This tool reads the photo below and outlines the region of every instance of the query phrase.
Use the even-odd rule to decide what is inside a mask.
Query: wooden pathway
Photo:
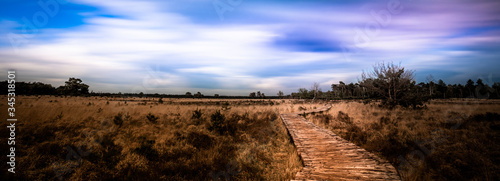
[[[301,114],[305,114],[328,111],[331,107],[326,106],[313,110],[280,115],[288,131],[291,136],[304,165],[303,169],[296,174],[295,180],[401,180],[397,173],[396,169],[388,162],[342,138],[330,131],[322,128],[305,119]]]

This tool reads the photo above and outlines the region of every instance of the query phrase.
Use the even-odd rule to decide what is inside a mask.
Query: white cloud
[[[313,81],[320,82],[326,90],[330,84],[343,80],[347,82],[354,81],[363,69],[369,69],[373,63],[389,59],[400,59],[413,69],[424,69],[430,66],[438,66],[453,64],[449,57],[470,56],[476,55],[475,51],[447,50],[434,50],[444,47],[492,44],[499,41],[498,33],[448,38],[466,28],[495,24],[495,16],[487,18],[484,14],[493,13],[484,4],[472,7],[476,10],[485,9],[483,14],[477,11],[473,14],[461,15],[462,12],[446,11],[441,13],[439,9],[425,9],[417,4],[402,14],[393,16],[390,25],[381,28],[379,34],[371,38],[370,46],[360,49],[353,53],[351,61],[345,60],[343,52],[302,52],[277,48],[273,43],[275,39],[284,36],[284,32],[295,29],[306,28],[315,32],[316,36],[331,42],[352,45],[356,33],[354,28],[362,28],[373,19],[368,8],[364,14],[358,10],[337,8],[324,12],[319,12],[311,9],[264,7],[266,8],[248,8],[247,11],[256,15],[272,17],[272,21],[263,20],[258,23],[222,24],[207,24],[197,23],[186,16],[172,12],[168,3],[156,1],[118,1],[78,0],[79,3],[99,7],[98,13],[85,13],[84,25],[67,29],[44,29],[39,39],[34,39],[16,53],[8,47],[0,49],[0,66],[11,67],[24,71],[28,81],[47,81],[54,84],[69,77],[85,77],[95,85],[92,89],[117,92],[150,91],[184,93],[200,80],[190,80],[191,74],[203,76],[217,84],[217,89],[201,89],[211,93],[228,92],[221,89],[235,90],[236,95],[240,91],[258,90],[275,92],[279,89],[295,91],[297,87],[309,88]],[[255,72],[287,66],[304,66],[304,70],[288,75],[262,76]],[[307,68],[326,61],[337,63],[345,63],[346,67],[333,67],[311,73]],[[0,24],[1,29],[19,26],[3,20]],[[99,13],[116,15],[116,17],[108,17],[98,16]],[[415,11],[430,11],[416,15]],[[48,40],[47,35],[53,38]]]

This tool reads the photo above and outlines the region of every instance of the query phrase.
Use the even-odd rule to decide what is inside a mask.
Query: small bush
[[[119,126],[120,127],[122,126],[123,122],[123,117],[122,113],[118,113],[118,115],[114,116],[113,123],[114,121],[114,124]]]
[[[141,141],[141,145],[137,148],[133,150],[133,152],[146,157],[149,160],[153,160],[157,158],[158,158],[158,153],[153,147],[154,143],[155,145],[155,140],[151,140],[143,139]]]
[[[158,117],[157,117],[151,113],[150,113],[146,116],[149,121],[153,123],[157,123],[155,122],[160,118]]]
[[[218,109],[214,114],[211,115],[211,125],[209,126],[209,130],[212,131],[216,131],[223,135],[223,130],[225,118],[223,114],[222,115]]]
[[[212,146],[213,140],[213,138],[206,134],[200,132],[192,131],[187,134],[186,138],[189,144],[190,144],[199,149],[206,149]]]
[[[348,140],[353,142],[357,144],[358,145],[362,145],[366,144],[368,136],[366,132],[364,131],[358,126],[354,124],[350,124],[347,128],[346,137]]]
[[[196,109],[194,112],[193,110],[192,119],[200,119],[201,118],[203,113],[202,113],[201,109]]]
[[[63,117],[63,113],[62,112],[56,116],[56,120],[61,120]]]
[[[341,111],[339,111],[337,116],[337,120],[343,122],[347,124],[352,124],[353,122],[352,123],[352,118],[350,118],[348,114]]]
[[[211,116],[211,120],[210,124],[208,128],[210,131],[214,131],[222,135],[223,134],[234,135],[236,131],[237,127],[237,123],[238,119],[226,119],[224,115],[218,110],[213,114]]]

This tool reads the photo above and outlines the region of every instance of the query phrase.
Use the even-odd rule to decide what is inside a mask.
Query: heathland
[[[16,135],[16,173],[13,179],[30,180],[56,180],[60,178],[67,180],[206,180],[220,179],[259,180],[283,180],[292,179],[294,174],[301,168],[301,162],[283,124],[278,117],[280,113],[314,108],[317,104],[294,103],[290,100],[226,100],[204,99],[171,99],[145,98],[69,97],[40,96],[16,96],[16,116],[18,120]],[[6,144],[2,144],[0,149],[6,156],[9,148]],[[0,135],[9,135],[8,129],[1,129]],[[0,103],[0,108],[6,110],[8,105]],[[7,115],[2,114],[2,120],[7,119]],[[4,128],[7,123],[3,121]]]
[[[309,120],[376,154],[392,163],[404,180],[496,180],[500,178],[499,158],[500,100],[460,99],[433,100],[420,109],[398,107],[392,108],[381,107],[380,102],[364,100],[344,101],[301,100],[295,99],[232,99],[162,98],[107,97],[17,96],[16,101],[16,164],[15,178],[3,172],[2,178],[25,180],[125,180],[290,180],[302,167],[301,161],[280,118],[279,114],[309,110],[327,104],[334,106],[328,112],[306,116]],[[1,144],[0,153],[7,155],[8,148],[6,144]],[[1,129],[0,135],[9,135],[9,129]],[[6,110],[8,105],[0,102],[0,109]],[[1,119],[6,120],[8,115],[2,114]],[[2,169],[6,170],[8,165],[3,164]],[[3,128],[8,122],[2,121]]]
[[[444,100],[433,100],[421,109],[411,109],[398,107],[391,109],[381,108],[379,102],[361,101],[343,101],[335,102],[329,112],[323,114],[309,115],[307,119],[318,125],[331,130],[338,135],[386,159],[394,165],[403,180],[500,180],[500,144],[500,100],[458,99],[446,99]]]

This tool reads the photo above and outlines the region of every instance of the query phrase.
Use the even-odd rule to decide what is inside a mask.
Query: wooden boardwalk
[[[291,136],[304,165],[303,169],[296,174],[295,180],[401,180],[397,173],[396,169],[388,162],[342,138],[330,131],[322,128],[310,122],[300,115],[304,114],[327,111],[331,108],[326,106],[311,111],[299,112],[280,115],[288,131]]]

